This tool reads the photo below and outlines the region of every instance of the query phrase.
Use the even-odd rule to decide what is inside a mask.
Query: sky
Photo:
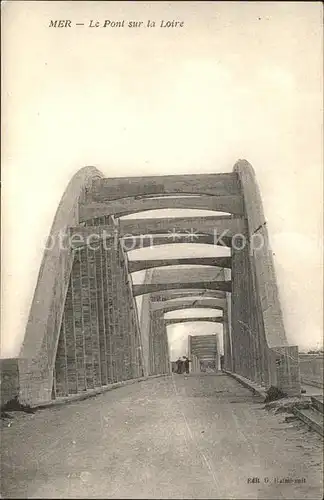
[[[60,199],[71,177],[85,165],[96,166],[107,177],[137,175],[228,172],[239,158],[246,158],[255,169],[262,196],[273,249],[286,330],[289,341],[307,349],[322,343],[323,321],[323,258],[323,168],[323,43],[322,6],[320,2],[82,2],[8,1],[2,3],[2,264],[1,357],[18,354],[23,337],[45,242]],[[91,19],[101,23],[105,20],[157,20],[156,28],[87,28]],[[71,19],[72,28],[49,28],[50,19]],[[159,28],[161,19],[184,21],[183,28]],[[75,26],[74,22],[85,22],[84,26]]]

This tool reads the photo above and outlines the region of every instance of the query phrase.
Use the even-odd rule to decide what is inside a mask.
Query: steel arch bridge
[[[36,406],[57,398],[85,392],[117,382],[153,375],[170,373],[170,364],[165,312],[191,307],[209,307],[220,310],[222,315],[217,320],[223,324],[225,369],[267,387],[274,385],[291,395],[300,394],[298,348],[289,344],[286,337],[266,223],[253,169],[247,161],[239,160],[230,173],[118,178],[106,178],[94,167],[84,167],[72,178],[60,202],[50,233],[50,245],[45,249],[24,338],[18,359],[20,400]],[[129,260],[129,250],[173,243],[224,245],[228,250],[228,257],[219,257]],[[123,216],[162,208],[222,211],[230,215],[205,217],[163,218],[122,218]],[[132,284],[132,273],[145,270],[146,278],[143,284]],[[140,316],[136,304],[136,296],[143,296]]]

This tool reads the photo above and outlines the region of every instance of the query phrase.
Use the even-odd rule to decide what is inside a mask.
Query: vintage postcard
[[[323,499],[323,5],[319,2],[258,2],[30,1],[3,1],[1,5],[2,39],[2,178],[1,437],[1,498],[268,499]]]

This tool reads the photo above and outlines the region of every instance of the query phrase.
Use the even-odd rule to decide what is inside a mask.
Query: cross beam
[[[169,194],[202,194],[216,196],[236,195],[241,193],[240,185],[236,173],[230,173],[177,175],[159,176],[108,178],[101,179],[92,183],[91,188],[86,191],[86,201],[105,202],[115,200],[125,196],[125,194],[130,197],[135,196]]]
[[[166,301],[172,299],[193,298],[191,297],[198,298],[211,298],[226,299],[226,293],[222,291],[219,291],[207,289],[203,289],[199,288],[200,289],[182,289],[181,291],[177,290],[165,290],[155,293],[151,293],[150,299],[152,304]]]
[[[184,318],[173,318],[168,319],[164,318],[164,322],[165,321],[167,326],[170,325],[178,323],[183,323],[201,321],[211,322],[218,323],[223,323],[224,321],[223,317],[188,317]]]
[[[194,299],[190,298],[183,298],[173,299],[165,301],[159,301],[151,303],[151,311],[162,310],[166,312],[177,310],[192,308],[210,308],[222,310],[226,307],[226,300],[224,299],[210,298],[200,299]]]
[[[119,220],[119,232],[121,237],[126,236],[144,236],[150,234],[170,234],[176,238],[177,234],[188,234],[188,238],[195,242],[195,236],[201,234],[206,234],[215,236],[215,238],[220,237],[224,234],[226,237],[232,237],[245,233],[244,223],[244,219],[240,217],[228,216],[218,216],[208,217],[204,217],[185,217],[164,218],[122,219]]]
[[[123,249],[127,252],[133,250],[169,244],[201,244],[216,245],[226,247],[231,247],[232,243],[232,237],[228,235],[222,236],[218,234],[203,234],[199,232],[193,235],[188,233],[184,234],[177,233],[161,234],[151,234],[131,235],[121,238],[117,227],[113,225],[104,225],[100,226],[85,226],[71,227],[66,234],[63,234],[64,242],[64,247],[70,247],[74,249],[91,245],[93,249],[99,248],[99,243],[103,242],[104,248],[110,250],[117,247],[119,240],[121,240]]]
[[[191,265],[212,266],[216,266],[226,268],[231,268],[231,257],[196,257],[194,258],[174,258],[166,259],[144,260],[129,260],[128,268],[129,272],[136,272],[144,269],[148,269],[156,267],[160,267],[180,265]]]
[[[85,221],[90,219],[112,215],[119,217],[140,212],[163,209],[183,209],[208,210],[227,212],[238,215],[244,215],[244,206],[242,193],[236,195],[210,196],[206,195],[192,196],[181,196],[177,197],[165,195],[162,197],[130,197],[118,199],[113,201],[80,203],[79,208],[79,213],[80,221]]]
[[[218,290],[226,292],[231,292],[231,281],[201,281],[203,282],[171,283],[156,283],[137,285],[133,285],[133,296],[143,295],[149,293],[157,292],[165,290],[169,290],[190,289],[197,289],[201,288],[203,289]]]

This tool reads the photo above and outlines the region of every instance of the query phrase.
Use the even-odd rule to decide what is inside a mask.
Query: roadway
[[[285,422],[285,414],[275,415],[266,411],[260,399],[227,375],[173,375],[169,377],[157,378],[119,388],[90,399],[40,410],[34,414],[16,413],[9,428],[7,420],[2,422],[2,498],[139,498],[160,499],[169,498],[184,499],[322,499],[322,440],[318,435],[309,431],[299,422]],[[301,483],[276,483],[275,478],[305,481]]]

